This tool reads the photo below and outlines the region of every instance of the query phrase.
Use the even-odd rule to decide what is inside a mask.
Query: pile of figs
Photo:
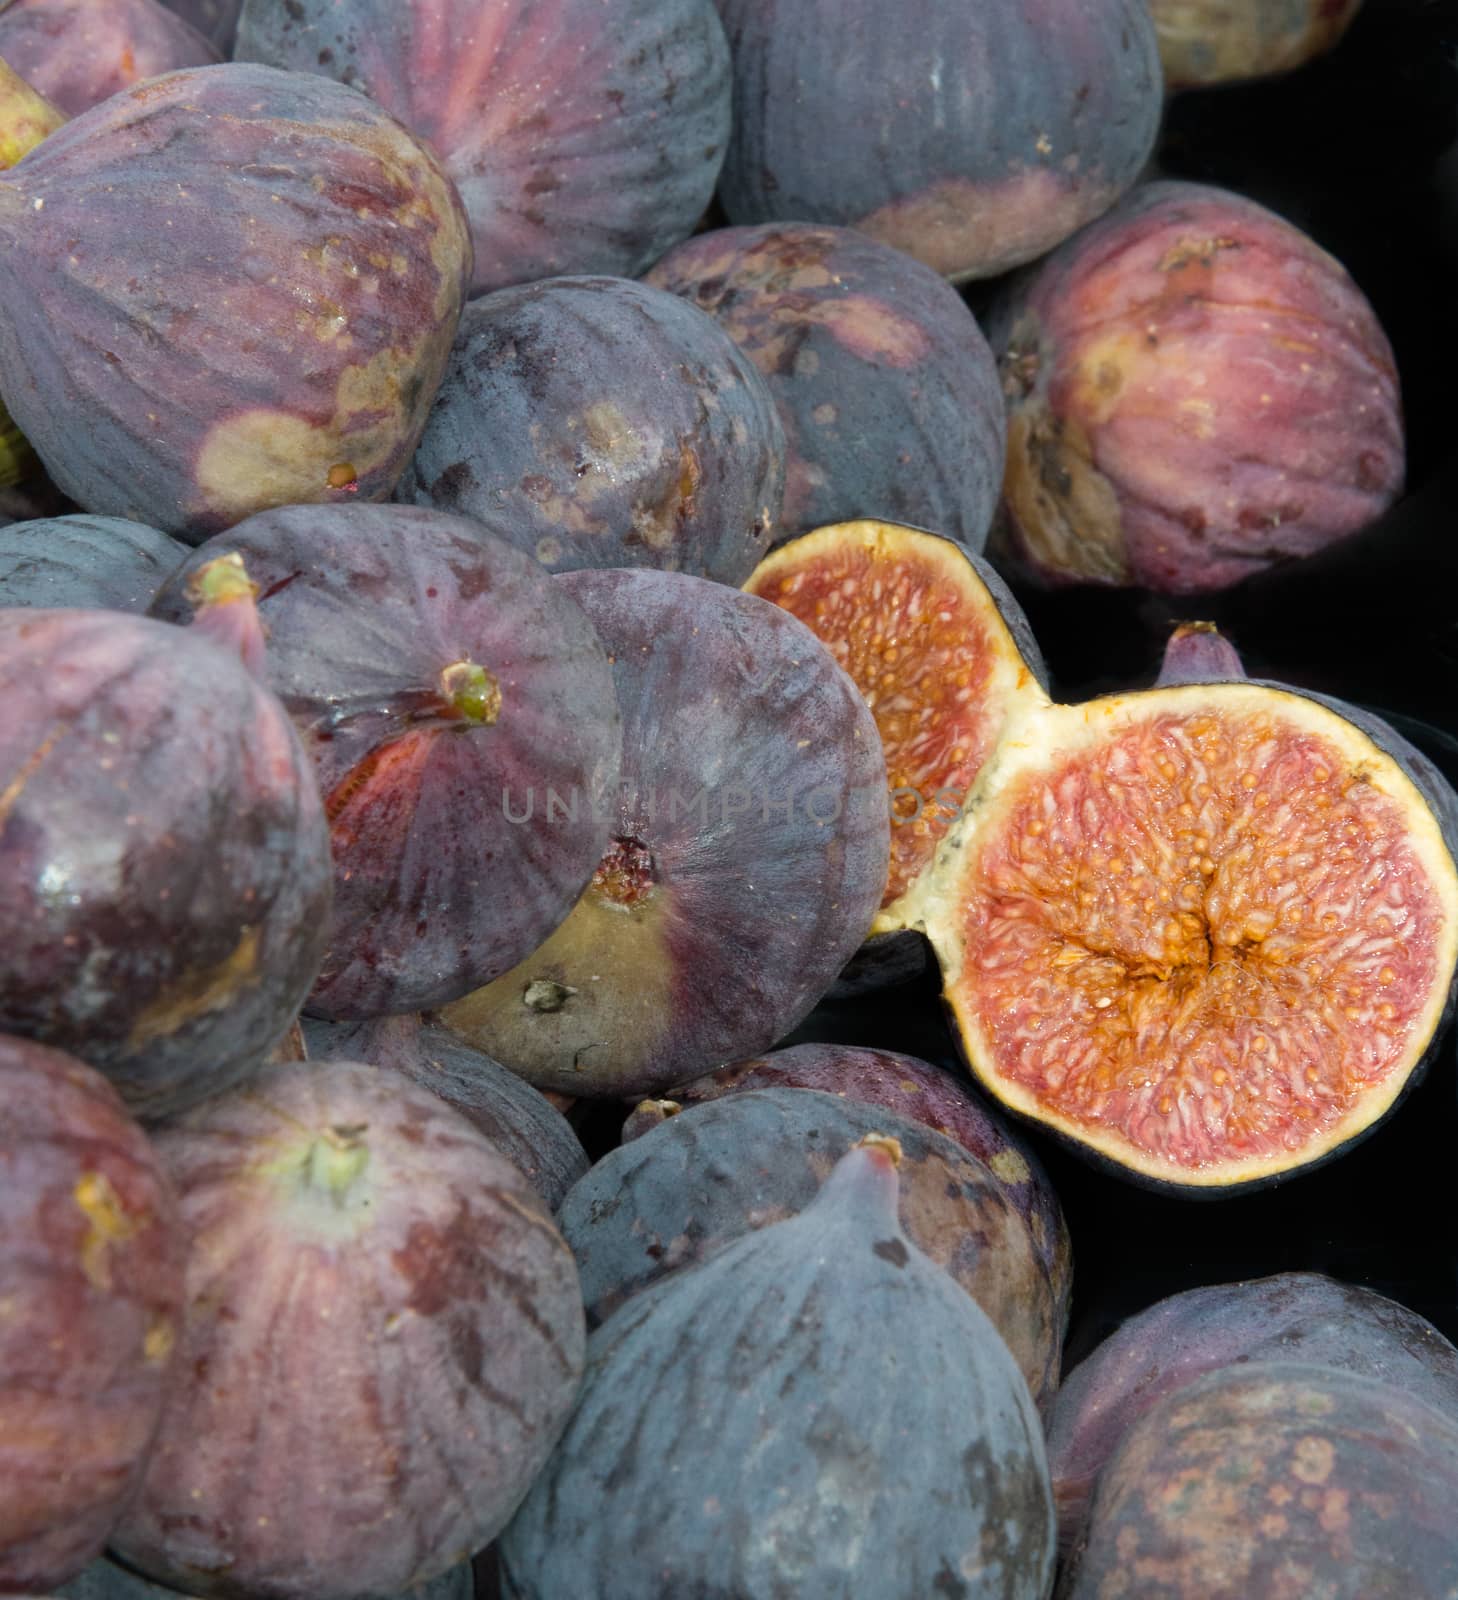
[[[1443,481],[1426,373],[1458,360],[1458,299],[1421,350],[1401,297],[1313,198],[1292,204],[1191,137],[1365,59],[1427,61],[1442,32],[1421,6],[1178,0],[560,0],[0,0],[0,1596],[189,1600],[1453,1600],[1458,1561],[1458,1332],[1449,1208],[1405,1201],[1419,1136],[1458,1138],[1458,736],[1361,689],[1362,635],[1332,640],[1357,670],[1328,674],[1249,621],[1269,594],[1318,616],[1335,571],[1381,590],[1452,559],[1413,549],[1414,516]],[[1415,229],[1394,246],[1451,286],[1458,247]],[[1337,1243],[1359,1210],[1375,1230],[1365,1266]],[[1458,153],[1458,63],[1441,82]]]

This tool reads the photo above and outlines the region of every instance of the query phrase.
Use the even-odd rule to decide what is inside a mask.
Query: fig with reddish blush
[[[110,1079],[136,1114],[157,1118],[239,1081],[256,1070],[289,1027],[313,981],[328,938],[332,880],[327,823],[310,763],[281,704],[227,649],[196,632],[113,611],[0,608],[0,912],[0,1029],[74,1052]]]
[[[584,1321],[574,1261],[530,1184],[473,1126],[434,1095],[398,1075],[360,1064],[328,1062],[271,1069],[244,1092],[222,1097],[170,1124],[155,1140],[191,1240],[179,1373],[139,1496],[111,1541],[116,1556],[143,1573],[192,1595],[314,1600],[395,1594],[437,1578],[497,1535],[544,1462],[573,1404],[582,1373]]]
[[[112,1559],[102,1559],[92,1563],[77,1577],[57,1590],[58,1600],[178,1600],[178,1592],[135,1573]],[[474,1590],[472,1564],[464,1560],[433,1580],[402,1592],[390,1600],[472,1600]]]
[[[1245,680],[1237,654],[1209,625],[1187,625],[1173,634],[1157,686],[1071,706],[1035,705],[1008,723],[971,800],[903,909],[908,922],[925,928],[941,962],[945,995],[973,1074],[995,1098],[1126,1176],[1187,1193],[1221,1194],[1313,1167],[1374,1130],[1421,1075],[1451,1014],[1458,966],[1458,798],[1428,760],[1376,718],[1313,692]]]
[[[335,926],[307,1007],[316,1016],[351,1020],[445,1004],[508,971],[558,927],[588,883],[610,837],[607,801],[618,777],[621,735],[611,667],[592,626],[570,595],[531,560],[468,519],[408,506],[290,507],[260,514],[199,548],[163,588],[153,610],[163,618],[212,617],[267,636],[266,679],[286,706],[314,763],[329,823],[335,874]],[[224,557],[241,559],[245,581],[234,583]]]
[[[175,72],[123,91],[69,122],[0,180],[0,256],[7,282],[0,308],[0,395],[61,490],[86,511],[140,520],[195,543],[263,508],[284,504],[385,499],[414,449],[450,350],[470,268],[470,243],[458,197],[435,156],[361,93],[323,78],[227,63]],[[85,427],[76,426],[76,393],[86,394]]]
[[[718,193],[735,225],[785,221],[848,225],[906,252],[954,281],[990,277],[1037,258],[1105,210],[1134,182],[1153,151],[1164,101],[1154,25],[1145,0],[988,0],[973,7],[916,0],[895,9],[865,0],[719,0],[734,59],[733,130]]]
[[[232,58],[238,19],[243,0],[160,0],[168,9],[181,17],[215,46],[224,58]]]
[[[487,295],[466,307],[446,376],[397,499],[475,517],[553,571],[612,566],[648,566],[740,584],[765,552],[778,522],[784,485],[784,432],[773,399],[754,365],[709,317],[669,293],[623,278],[561,277]]]
[[[622,1136],[624,1144],[683,1108],[744,1091],[779,1087],[827,1092],[909,1118],[956,1141],[993,1173],[1006,1197],[1025,1222],[1057,1301],[1059,1334],[1067,1328],[1072,1281],[1071,1241],[1056,1194],[1035,1154],[963,1079],[908,1054],[868,1048],[811,1042],[736,1062],[668,1091],[668,1099],[643,1102],[625,1121]]]
[[[1056,1396],[1049,1424],[1049,1458],[1059,1518],[1059,1545],[1070,1550],[1081,1534],[1098,1478],[1130,1428],[1164,1398],[1210,1372],[1261,1361],[1288,1360],[1338,1369],[1391,1383],[1458,1420],[1458,1350],[1421,1316],[1371,1290],[1300,1271],[1247,1282],[1202,1287],[1171,1296],[1126,1321],[1069,1375]]]
[[[1111,213],[1070,240],[1011,289],[988,322],[1008,401],[1009,443],[1003,510],[990,545],[994,558],[1037,582],[1138,586],[1174,595],[1220,590],[1279,561],[1307,556],[1368,524],[1399,496],[1404,478],[1404,435],[1394,355],[1371,307],[1343,267],[1301,231],[1258,204],[1218,187],[1159,181],[1139,188]]]
[[[516,1600],[658,1600],[667,1595],[814,1596],[818,1600],[921,1600],[940,1593],[975,1600],[1044,1600],[1053,1579],[1053,1515],[1039,1415],[1009,1351],[982,1310],[917,1248],[899,1183],[897,1138],[874,1132],[841,1155],[799,1213],[740,1238],[713,1259],[649,1289],[593,1333],[582,1398],[560,1443],[499,1543],[504,1590]]]
[[[1322,1596],[1324,1600],[1448,1600],[1458,1568],[1458,1537],[1451,1509],[1458,1495],[1458,1421],[1403,1389],[1357,1373],[1298,1361],[1270,1359],[1214,1371],[1169,1396],[1134,1422],[1100,1479],[1084,1538],[1063,1570],[1057,1600],[1114,1600],[1134,1594],[1168,1600],[1248,1600],[1252,1596]]]
[[[1057,1386],[1064,1324],[1050,1272],[1027,1220],[992,1169],[951,1138],[882,1106],[809,1089],[769,1086],[690,1106],[602,1158],[573,1189],[559,1209],[558,1224],[576,1256],[590,1322],[615,1317],[623,1303],[666,1275],[704,1261],[746,1232],[797,1213],[810,1201],[834,1162],[861,1137],[878,1128],[895,1135],[905,1152],[902,1222],[910,1237],[975,1299],[1006,1341],[1037,1401],[1049,1403]]]
[[[1361,0],[1293,0],[1274,6],[1266,0],[1150,0],[1166,87],[1169,92],[1262,78],[1291,71],[1337,46],[1361,7]]]
[[[712,197],[729,134],[730,68],[727,41],[711,0],[501,0],[487,7],[475,0],[245,0],[238,26],[236,57],[301,72],[330,74],[363,90],[440,153],[469,214],[475,252],[474,294],[565,273],[637,274],[692,231]]]
[[[583,606],[609,653],[623,718],[621,786],[611,810],[611,841],[585,894],[549,939],[508,974],[441,1011],[445,1024],[539,1087],[594,1097],[641,1097],[723,1061],[767,1048],[803,1021],[869,928],[886,881],[889,840],[885,764],[871,717],[852,684],[810,630],[774,605],[702,578],[641,569],[569,572],[553,579]]]
[[[529,1181],[553,1213],[572,1186],[589,1170],[589,1160],[576,1133],[561,1111],[531,1085],[439,1025],[426,1024],[416,1015],[385,1017],[369,1023],[338,1024],[306,1019],[303,1030],[311,1060],[356,1060],[401,1073],[430,1090],[468,1119]]]
[[[974,550],[982,550],[998,502],[1006,445],[1005,407],[991,350],[963,300],[936,273],[904,253],[849,229],[791,223],[710,231],[685,242],[655,265],[645,280],[681,296],[710,314],[753,362],[765,379],[783,421],[788,442],[785,505],[779,522],[782,538],[850,518],[877,516],[935,530]]]
[[[67,116],[75,116],[137,82],[177,69],[213,64],[221,60],[218,50],[192,27],[156,0],[5,0],[0,6],[0,54],[15,72]]]
[[[147,610],[161,584],[188,554],[188,547],[158,530],[128,520],[78,515],[13,522],[0,529],[0,607],[103,608],[142,614]]]
[[[94,1071],[62,1052],[0,1034],[0,1271],[0,1588],[12,1593],[46,1593],[75,1576],[96,1557],[136,1491],[162,1415],[182,1322],[184,1240],[172,1192],[150,1144],[110,1086]]]

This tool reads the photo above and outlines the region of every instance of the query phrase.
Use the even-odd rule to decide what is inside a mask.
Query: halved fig
[[[941,961],[945,993],[974,1073],[999,1100],[1133,1176],[1190,1191],[1221,1192],[1312,1166],[1373,1129],[1420,1073],[1450,1006],[1458,957],[1458,800],[1429,763],[1376,720],[1313,693],[1243,680],[1235,652],[1198,624],[1175,632],[1157,686],[1072,706],[1032,705],[1010,722],[971,803],[901,913],[928,933]]]

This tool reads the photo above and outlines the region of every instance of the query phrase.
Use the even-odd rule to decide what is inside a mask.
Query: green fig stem
[[[64,114],[36,91],[0,57],[0,170],[10,168],[68,120]],[[0,196],[0,210],[4,210],[5,200]]]
[[[369,1149],[361,1140],[366,1128],[360,1126],[327,1128],[312,1144],[306,1162],[307,1181],[311,1187],[331,1197],[336,1205],[343,1205],[350,1189],[363,1172],[369,1160]]]
[[[499,719],[502,702],[501,688],[497,680],[485,667],[465,659],[443,668],[440,678],[441,691],[451,710],[460,718],[474,725],[492,726]]]
[[[194,609],[192,629],[239,656],[248,672],[261,682],[266,681],[265,635],[257,607],[258,587],[251,581],[240,553],[231,551],[212,560],[192,574],[186,585],[186,594]]]

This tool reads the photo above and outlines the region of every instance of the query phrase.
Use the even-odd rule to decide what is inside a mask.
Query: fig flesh
[[[741,584],[764,553],[779,522],[784,482],[784,432],[773,399],[755,366],[711,319],[672,294],[624,278],[558,277],[484,296],[467,306],[442,386],[397,499],[475,517],[552,571],[611,566],[648,566]]]
[[[137,1489],[161,1418],[182,1327],[184,1244],[175,1198],[154,1151],[111,1087],[89,1067],[59,1051],[0,1034],[0,1267],[4,1296],[0,1327],[0,1585],[6,1592],[43,1593],[72,1578],[97,1556]]]
[[[7,276],[0,308],[0,394],[58,486],[84,510],[141,521],[196,542],[267,506],[386,498],[410,457],[442,374],[469,276],[470,244],[458,198],[436,158],[361,93],[320,77],[224,63],[182,70],[123,91],[66,124],[0,180],[0,258]],[[77,390],[87,395],[85,428],[74,425]]]
[[[1002,367],[1010,433],[1002,512],[989,547],[995,559],[1040,583],[1138,586],[1173,595],[1221,590],[1275,563],[1311,554],[1367,525],[1399,496],[1404,479],[1404,433],[1396,366],[1390,344],[1369,303],[1341,264],[1292,224],[1243,196],[1202,184],[1164,181],[1143,185],[1015,283],[989,320],[989,335]]]
[[[1158,685],[1073,706],[1037,705],[1009,722],[966,813],[953,828],[908,908],[908,921],[924,927],[940,959],[945,994],[975,1077],[1004,1105],[1048,1127],[1124,1175],[1211,1195],[1308,1168],[1373,1130],[1420,1074],[1450,1013],[1458,958],[1458,798],[1412,748],[1369,718],[1309,692],[1242,680],[1237,656],[1206,628],[1177,630]]]
[[[871,717],[851,682],[809,630],[775,605],[708,580],[642,568],[569,572],[553,579],[584,607],[612,660],[624,730],[621,790],[609,806],[612,840],[586,893],[550,939],[511,972],[441,1011],[445,1024],[540,1088],[591,1097],[641,1097],[718,1063],[769,1047],[807,1016],[870,926],[886,879],[889,834],[885,766]],[[569,817],[572,796],[514,796],[518,814],[552,805]]]
[[[221,1097],[173,1122],[154,1141],[176,1189],[190,1244],[180,1370],[139,1496],[112,1539],[113,1551],[129,1565],[188,1594],[295,1600],[391,1594],[431,1581],[489,1542],[514,1510],[565,1422],[581,1379],[584,1333],[581,1299],[571,1255],[527,1181],[468,1122],[427,1091],[369,1065],[329,1062],[272,1068],[244,1092]]]
[[[1028,1389],[987,1317],[917,1247],[898,1224],[897,1142],[880,1135],[847,1152],[800,1214],[743,1238],[715,1258],[646,1292],[592,1334],[583,1397],[556,1451],[500,1542],[504,1588],[516,1600],[660,1600],[664,1596],[729,1594],[749,1600],[801,1594],[825,1600],[920,1600],[940,1592],[978,1600],[1042,1600],[1052,1579],[1053,1528],[1041,1430]]]
[[[77,515],[54,518],[42,518],[6,524],[0,531],[0,606],[91,609],[102,608],[145,614],[165,579],[189,553],[187,547],[161,531],[128,520]]]

